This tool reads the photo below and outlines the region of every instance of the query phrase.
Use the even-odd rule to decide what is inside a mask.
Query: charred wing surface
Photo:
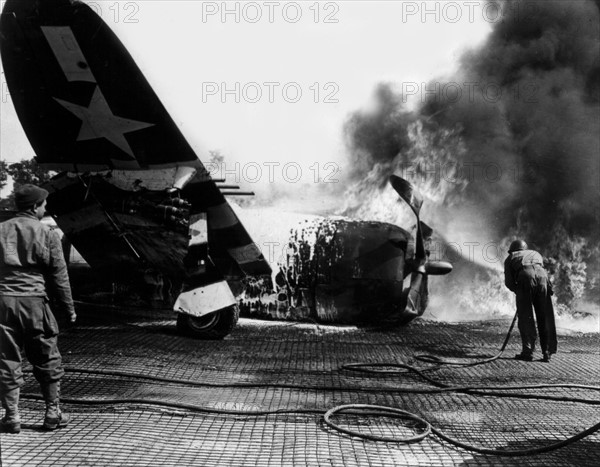
[[[392,224],[341,219],[319,219],[308,225],[294,229],[287,246],[286,254],[279,264],[280,270],[276,276],[274,286],[261,280],[252,280],[247,283],[241,302],[242,310],[247,315],[272,317],[282,319],[313,319],[321,322],[342,323],[380,323],[399,318],[404,307],[403,280],[411,272],[411,258],[415,243],[407,231]],[[426,298],[426,281],[422,289],[422,296]],[[421,314],[427,303],[424,299]]]

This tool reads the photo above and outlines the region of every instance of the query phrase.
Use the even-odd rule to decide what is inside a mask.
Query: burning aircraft
[[[392,175],[390,179],[391,185],[416,215],[416,230],[415,234],[390,223],[363,221],[339,217],[318,218],[306,221],[293,229],[279,264],[274,282],[251,279],[247,281],[240,302],[243,311],[247,314],[285,319],[310,319],[318,322],[384,324],[405,324],[425,311],[428,301],[427,276],[450,273],[452,267],[448,262],[429,260],[429,248],[433,230],[420,220],[421,197],[412,185],[402,178]]]
[[[45,186],[49,190],[48,209],[61,230],[99,278],[157,291],[177,311],[180,332],[202,338],[222,338],[234,328],[239,315],[238,296],[244,309],[268,313],[281,308],[305,310],[303,316],[329,322],[378,322],[388,319],[402,324],[423,313],[427,304],[427,275],[449,273],[451,265],[427,260],[426,243],[432,232],[419,218],[421,200],[412,186],[397,176],[390,183],[418,218],[415,238],[406,230],[388,223],[325,219],[300,235],[299,250],[289,255],[272,283],[270,266],[225,196],[232,193],[212,179],[119,39],[89,6],[73,0],[7,0],[0,23],[0,51],[8,85],[17,114],[41,166],[61,172]],[[266,293],[275,296],[274,302],[255,300]],[[405,277],[411,283],[404,288]]]

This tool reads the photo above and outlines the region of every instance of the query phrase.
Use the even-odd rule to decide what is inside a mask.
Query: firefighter
[[[71,323],[75,322],[76,318],[67,271],[59,234],[40,222],[45,212],[47,191],[33,185],[24,185],[15,192],[15,201],[18,211],[15,217],[0,224],[0,397],[5,413],[0,425],[2,432],[19,433],[21,428],[18,407],[20,387],[24,384],[21,361],[21,350],[25,349],[25,355],[33,367],[33,373],[39,383],[46,405],[43,427],[50,430],[65,426],[71,417],[61,411],[59,405],[60,380],[64,374],[61,357],[57,345],[58,325],[49,305],[49,296],[54,299],[58,307],[68,314]]]
[[[552,285],[543,266],[543,259],[539,252],[529,250],[527,244],[521,240],[516,240],[511,243],[508,251],[509,255],[504,264],[505,284],[516,296],[518,326],[522,342],[522,352],[516,355],[514,359],[532,362],[536,339],[536,332],[534,320],[534,312],[544,362],[549,362],[551,355],[557,352],[557,342],[553,307],[551,299],[552,291]]]

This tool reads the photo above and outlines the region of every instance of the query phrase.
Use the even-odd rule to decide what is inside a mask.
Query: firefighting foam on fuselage
[[[415,238],[407,231],[392,224],[325,218],[292,234],[291,250],[274,276],[260,248],[254,241],[225,197],[235,193],[213,180],[119,39],[89,6],[73,0],[7,0],[0,24],[0,51],[7,82],[17,114],[41,167],[62,171],[48,183],[48,209],[66,238],[91,267],[95,280],[126,285],[172,307],[178,314],[179,331],[196,337],[222,338],[234,328],[239,314],[238,300],[244,312],[331,322],[406,323],[423,313],[427,304],[427,274],[445,274],[452,268],[448,263],[427,262],[426,242],[432,231],[418,219],[421,203],[414,187],[398,177],[392,177],[392,186],[416,214],[417,226]]]
[[[416,215],[416,230],[414,234],[391,223],[363,221],[340,217],[319,217],[303,221],[292,230],[282,255],[278,259],[273,282],[263,280],[248,280],[240,301],[242,309],[245,313],[282,319],[310,319],[318,322],[386,324],[405,324],[425,311],[428,301],[427,276],[447,274],[453,268],[448,262],[429,260],[429,247],[433,231],[418,218],[422,201],[414,186],[399,177],[391,176],[391,185]]]

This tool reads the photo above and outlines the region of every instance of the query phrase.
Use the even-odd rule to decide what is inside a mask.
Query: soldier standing
[[[514,240],[509,247],[509,255],[504,264],[505,284],[510,290],[516,294],[516,301],[518,321],[518,326],[522,341],[522,352],[514,357],[518,360],[532,361],[536,338],[536,332],[534,320],[534,310],[544,362],[550,362],[550,356],[557,352],[557,341],[553,307],[551,299],[552,287],[543,265],[543,258],[537,251],[529,250],[527,244],[521,240]]]
[[[26,356],[33,367],[33,372],[40,385],[46,404],[46,411],[43,425],[45,429],[53,430],[66,425],[70,417],[59,409],[60,380],[64,374],[61,357],[57,346],[58,326],[49,305],[48,293],[53,297],[60,308],[67,313],[72,324],[76,318],[67,271],[59,234],[40,222],[45,212],[47,191],[33,185],[24,185],[15,192],[15,201],[18,211],[15,217],[0,224],[0,397],[5,413],[0,426],[3,432],[19,433],[21,428],[18,407],[20,387],[24,384],[21,361],[21,351],[24,347]]]

